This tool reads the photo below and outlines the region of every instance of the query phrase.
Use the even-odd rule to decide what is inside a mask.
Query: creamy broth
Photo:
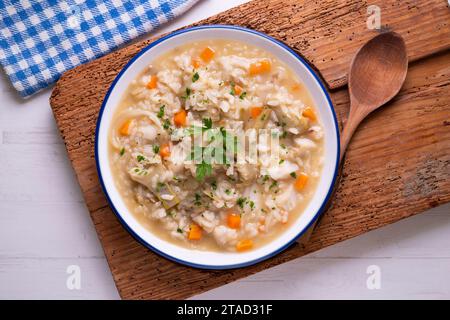
[[[207,40],[180,46],[149,62],[149,66],[130,85],[116,110],[110,131],[109,157],[115,183],[127,206],[143,226],[162,239],[192,249],[219,251],[245,251],[259,247],[279,236],[299,218],[314,194],[321,174],[323,151],[323,133],[313,102],[306,88],[286,65],[264,50],[239,42],[227,40]],[[175,156],[189,134],[198,129],[206,136],[209,125],[223,136],[232,136],[235,140],[239,138],[232,129],[241,123],[245,130],[261,126],[279,135],[280,160],[270,165],[212,165],[212,170],[199,170],[199,164],[175,165]],[[258,141],[258,152],[264,148]],[[228,194],[231,189],[237,194]]]

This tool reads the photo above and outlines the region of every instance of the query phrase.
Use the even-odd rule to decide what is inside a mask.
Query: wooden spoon
[[[351,63],[348,81],[350,100],[350,110],[348,119],[345,124],[341,137],[341,148],[340,161],[342,159],[349,142],[358,126],[366,116],[392,99],[400,90],[405,80],[408,66],[408,60],[405,43],[402,37],[398,34],[394,32],[387,32],[378,35],[373,38],[358,50]]]
[[[394,32],[388,32],[377,35],[360,48],[354,57],[351,63],[348,82],[350,97],[350,111],[341,136],[340,165],[342,165],[342,160],[349,142],[355,131],[358,126],[366,116],[392,99],[400,90],[405,80],[408,66],[408,61],[405,44],[403,38],[398,34]],[[316,225],[321,217],[319,218],[298,241],[303,247],[308,242]],[[330,206],[330,200],[325,207]]]

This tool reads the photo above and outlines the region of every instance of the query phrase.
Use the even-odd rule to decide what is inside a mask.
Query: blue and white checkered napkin
[[[115,49],[120,45],[149,31],[185,12],[198,0],[0,0],[0,62],[15,88],[19,91],[21,96],[27,97],[46,87],[57,80],[62,73],[80,64],[98,57]]]

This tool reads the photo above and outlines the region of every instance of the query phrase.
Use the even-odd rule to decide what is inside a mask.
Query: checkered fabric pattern
[[[156,28],[186,11],[198,0],[0,0],[0,62],[13,85],[22,97],[27,97],[55,82],[63,72],[113,50],[124,43]]]

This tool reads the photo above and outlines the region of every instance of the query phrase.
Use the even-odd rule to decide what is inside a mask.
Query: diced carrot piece
[[[246,239],[242,240],[240,240],[236,245],[236,250],[240,252],[243,251],[251,249],[253,246],[253,244],[252,240]]]
[[[192,66],[196,69],[198,69],[199,68],[201,64],[200,65],[200,60],[197,58],[192,58],[191,61]]]
[[[156,75],[152,75],[150,78],[149,82],[147,84],[147,88],[150,89],[155,89],[157,86],[158,79]]]
[[[212,48],[208,47],[207,47],[201,52],[200,57],[203,61],[209,63],[207,62],[211,61],[215,54],[215,52]]]
[[[313,109],[309,107],[308,107],[304,109],[302,113],[303,116],[311,120],[312,121],[316,121],[317,119],[316,115]]]
[[[190,227],[190,229],[188,235],[188,239],[191,240],[200,240],[202,236],[202,230],[198,225],[194,224],[193,223]]]
[[[299,192],[301,192],[305,187],[308,181],[308,177],[307,175],[303,173],[298,173],[297,176],[296,180],[294,184],[295,189]]]
[[[263,73],[270,72],[271,68],[271,63],[270,61],[266,59],[267,60],[262,60],[258,62],[250,64],[249,73],[251,75],[255,75]]]
[[[241,94],[243,89],[239,85],[235,85],[234,87],[234,91],[236,95],[240,95]]]
[[[170,150],[170,145],[166,143],[166,144],[161,145],[160,148],[160,152],[159,152],[161,157],[164,158],[165,158],[169,157],[171,153]]]
[[[120,126],[119,133],[122,135],[129,135],[129,132],[132,120],[130,118],[128,121],[127,119],[121,127]]]
[[[263,108],[261,107],[254,107],[250,108],[250,114],[253,119],[256,119],[262,112]]]
[[[240,227],[241,222],[241,218],[239,214],[231,213],[227,215],[227,223],[230,228],[235,229],[239,229]]]
[[[186,125],[187,115],[186,111],[184,109],[180,110],[180,111],[175,113],[174,118],[174,122],[177,127],[185,126]]]

